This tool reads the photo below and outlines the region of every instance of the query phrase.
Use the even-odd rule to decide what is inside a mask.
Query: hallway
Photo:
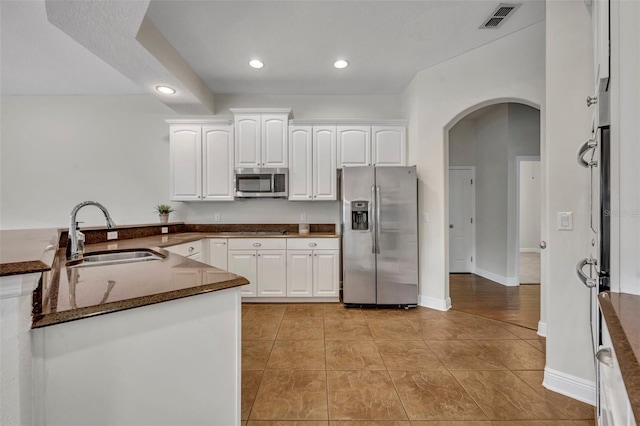
[[[510,323],[537,330],[540,317],[540,284],[533,284],[514,286],[505,286],[474,274],[450,274],[450,294],[453,311],[455,310]]]

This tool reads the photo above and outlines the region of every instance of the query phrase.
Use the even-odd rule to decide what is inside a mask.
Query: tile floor
[[[540,284],[541,266],[540,253],[528,253],[524,252],[519,254],[519,280],[521,284],[531,284],[533,283]]]
[[[544,341],[533,330],[457,311],[441,312],[419,307],[411,310],[374,310],[346,309],[337,304],[243,304],[242,409],[243,425],[252,426],[296,425],[301,426],[410,426],[507,426],[595,425],[593,407],[549,391],[541,386],[544,364]]]

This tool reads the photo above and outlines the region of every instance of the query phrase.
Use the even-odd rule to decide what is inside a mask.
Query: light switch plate
[[[557,212],[557,229],[563,231],[573,231],[573,212]]]
[[[118,232],[116,231],[111,231],[107,233],[107,240],[114,240],[118,238]]]
[[[221,217],[220,213],[215,213],[214,216],[214,220],[215,222],[219,222],[221,221]]]

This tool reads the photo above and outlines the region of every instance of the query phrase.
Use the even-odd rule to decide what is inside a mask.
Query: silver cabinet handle
[[[371,251],[374,255],[376,252],[376,246],[375,223],[374,213],[375,211],[372,207],[375,202],[375,186],[371,186],[371,200],[369,204],[369,210],[368,214],[369,218],[369,228],[371,232],[371,237],[372,243],[371,241],[372,246]]]
[[[587,168],[597,165],[597,161],[586,161],[584,158],[585,154],[597,147],[597,140],[593,139],[588,139],[590,140],[585,141],[578,150],[577,155],[577,161],[580,166]]]
[[[586,287],[591,288],[595,287],[598,282],[598,278],[594,279],[589,277],[584,274],[583,267],[587,265],[593,266],[597,264],[596,260],[589,258],[583,258],[576,266],[576,271],[578,278]]]
[[[591,106],[597,103],[598,101],[598,97],[596,96],[590,97],[592,96],[587,96],[586,100],[587,106]]]
[[[540,249],[546,249],[547,245],[546,241],[541,241],[539,245]]]
[[[256,242],[252,244],[254,245],[252,246],[256,247],[260,247],[261,245],[261,243]]]
[[[194,251],[194,247],[189,247],[188,250],[189,252],[193,252]]]
[[[313,242],[308,244],[310,245],[308,246],[312,247],[316,247],[317,245],[317,243]]]
[[[380,191],[380,187],[376,185],[376,213],[375,217],[376,221],[375,223],[376,235],[376,253],[380,254],[380,206],[381,202]]]
[[[599,362],[611,368],[613,367],[613,355],[611,351],[611,348],[601,346],[597,352],[596,354],[596,358],[597,358]]]

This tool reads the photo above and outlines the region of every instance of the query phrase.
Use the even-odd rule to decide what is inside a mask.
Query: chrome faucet
[[[76,219],[77,214],[80,209],[88,205],[93,205],[101,209],[106,219],[108,230],[116,226],[107,209],[99,203],[94,201],[85,201],[75,206],[71,211],[68,235],[68,238],[70,242],[70,252],[69,259],[77,259],[82,254],[79,248],[78,239],[76,234],[77,230]]]

